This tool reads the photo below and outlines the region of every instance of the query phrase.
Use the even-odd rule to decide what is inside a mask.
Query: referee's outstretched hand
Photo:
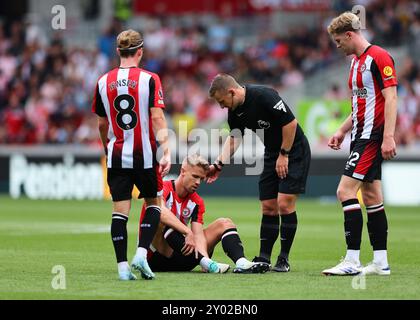
[[[215,165],[210,165],[208,175],[207,173],[207,178],[206,182],[209,184],[210,184],[216,181],[218,178],[221,172],[222,171],[217,170]]]

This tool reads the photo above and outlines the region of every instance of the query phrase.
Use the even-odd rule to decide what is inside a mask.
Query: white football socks
[[[249,262],[246,258],[242,257],[243,258],[238,259],[235,264],[237,268],[244,266],[246,266]]]
[[[383,267],[387,267],[388,265],[387,254],[387,250],[378,250],[373,252],[374,253],[374,257],[373,262],[374,263],[378,265]]]
[[[146,258],[147,258],[147,250],[145,248],[139,247],[138,247],[136,252],[136,256],[140,256]]]
[[[203,269],[207,270],[209,269],[209,265],[214,261],[208,258],[204,257],[200,260],[200,265]]]
[[[127,261],[122,262],[118,263],[118,272],[120,273],[125,272],[130,269],[129,265]]]
[[[346,261],[350,261],[358,265],[360,265],[360,250],[347,250],[347,253],[345,259]]]

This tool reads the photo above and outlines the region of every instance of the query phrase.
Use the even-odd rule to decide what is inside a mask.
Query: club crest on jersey
[[[364,62],[360,68],[360,72],[362,73],[367,70],[365,69],[367,68],[365,63]]]
[[[189,218],[191,215],[191,210],[188,208],[184,208],[183,213],[182,211],[182,215],[186,218]]]
[[[256,123],[258,123],[258,125],[260,128],[265,130],[270,128],[271,126],[270,122],[264,121],[265,120],[260,120]]]

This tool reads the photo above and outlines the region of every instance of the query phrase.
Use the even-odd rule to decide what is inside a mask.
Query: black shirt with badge
[[[282,144],[282,127],[292,122],[295,118],[290,109],[280,96],[277,91],[269,87],[258,85],[245,85],[246,92],[244,103],[236,108],[234,111],[229,110],[228,115],[228,123],[230,127],[232,136],[235,136],[235,129],[240,131],[243,136],[245,128],[247,128],[258,133],[258,130],[264,130],[264,134],[263,141],[265,146],[266,152],[279,152]],[[292,148],[292,152],[295,145],[300,143],[304,136],[304,132],[298,123],[295,138]]]

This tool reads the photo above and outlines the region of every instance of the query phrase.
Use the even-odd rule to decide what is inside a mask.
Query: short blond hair
[[[197,166],[202,168],[206,172],[210,171],[209,170],[209,163],[205,158],[200,155],[196,154],[193,154],[188,156],[183,160],[182,167],[184,168],[189,165],[190,166],[195,167]]]
[[[132,56],[136,53],[137,50],[143,47],[143,39],[141,34],[134,30],[130,29],[122,32],[117,36],[117,46],[120,53],[121,57],[125,57]]]
[[[329,34],[331,35],[335,34],[337,35],[350,31],[355,32],[359,32],[361,28],[361,22],[358,16],[351,12],[345,12],[333,19],[327,29]]]
[[[216,92],[220,92],[225,93],[228,89],[233,88],[239,88],[240,86],[236,80],[231,76],[227,74],[218,74],[213,80],[209,89],[209,98],[213,98],[216,93]]]

